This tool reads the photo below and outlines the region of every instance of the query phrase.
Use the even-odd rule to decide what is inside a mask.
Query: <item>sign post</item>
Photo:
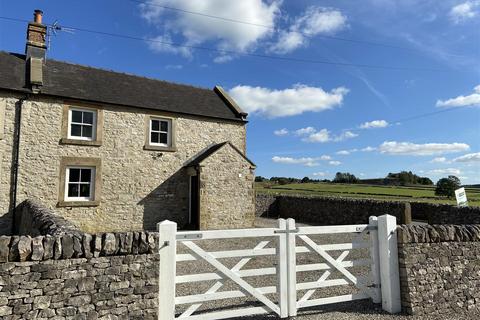
[[[464,188],[463,187],[456,190],[455,189],[455,194],[457,202],[457,205],[460,207],[467,207],[468,205],[468,203],[466,193]]]

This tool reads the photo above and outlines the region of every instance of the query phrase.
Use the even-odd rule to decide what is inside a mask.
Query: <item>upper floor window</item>
[[[171,146],[172,137],[172,124],[171,120],[167,119],[151,118],[150,121],[150,134],[149,141],[150,145],[156,146],[169,147]]]
[[[92,141],[96,140],[97,112],[94,110],[71,108],[69,109],[68,126],[68,138],[81,140]]]

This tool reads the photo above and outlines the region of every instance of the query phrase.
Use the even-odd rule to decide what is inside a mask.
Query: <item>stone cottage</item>
[[[167,219],[175,221],[184,228],[231,228],[251,226],[254,218],[254,165],[246,156],[246,115],[220,86],[209,90],[58,61],[45,58],[46,44],[46,27],[42,22],[42,11],[35,11],[34,20],[28,24],[25,55],[0,52],[0,234],[10,234],[15,222],[15,209],[25,199],[35,199],[87,232],[154,229],[157,222]]]

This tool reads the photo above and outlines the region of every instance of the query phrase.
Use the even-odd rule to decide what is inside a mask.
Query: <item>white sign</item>
[[[468,206],[468,203],[466,193],[464,188],[462,186],[462,188],[455,190],[455,193],[458,206],[465,207],[463,206]]]

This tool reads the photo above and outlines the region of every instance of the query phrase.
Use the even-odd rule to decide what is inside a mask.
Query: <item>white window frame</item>
[[[95,185],[96,167],[88,166],[68,166],[66,167],[65,178],[65,201],[94,201],[95,193]],[[70,182],[69,180],[70,176],[70,170],[72,169],[87,169],[91,170],[90,181],[87,183],[90,185],[90,189],[89,196],[87,197],[69,197],[68,193],[68,189]],[[74,183],[81,184],[88,184],[86,183],[80,182],[76,182]]]
[[[163,118],[151,117],[149,120],[149,137],[148,137],[150,145],[155,146],[170,147],[172,144],[172,121],[171,119]],[[167,142],[166,144],[162,143],[153,142],[151,137],[152,133],[167,133]],[[152,129],[153,120],[154,121],[162,121],[167,123],[167,132],[159,130],[157,131]],[[161,125],[160,124],[159,129],[161,129]]]
[[[90,141],[94,141],[96,140],[97,128],[97,111],[92,109],[79,108],[75,108],[71,107],[68,112],[68,130],[67,128],[68,139],[79,140]],[[92,113],[93,117],[92,116],[93,121],[92,126],[92,138],[88,137],[74,136],[71,134],[72,124],[82,125],[84,126],[89,124],[72,122],[72,111],[87,112]]]

